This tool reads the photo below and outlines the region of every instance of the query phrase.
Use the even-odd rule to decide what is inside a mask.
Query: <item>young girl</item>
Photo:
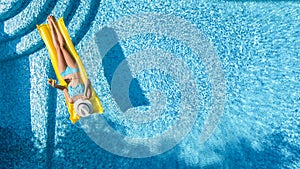
[[[56,20],[51,14],[47,19],[49,25],[51,30],[52,38],[57,54],[58,65],[58,69],[61,75],[66,82],[68,86],[66,87],[59,85],[57,85],[55,80],[49,78],[48,82],[51,86],[58,89],[62,91],[67,99],[69,103],[74,103],[74,109],[77,114],[82,117],[89,115],[93,112],[93,107],[89,99],[91,96],[91,87],[90,82],[88,79],[84,81],[81,79],[78,66],[75,60],[66,48],[65,40],[60,31],[57,25]]]

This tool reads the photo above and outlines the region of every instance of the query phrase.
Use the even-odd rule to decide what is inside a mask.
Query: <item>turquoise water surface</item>
[[[177,168],[300,168],[300,115],[299,111],[300,99],[300,49],[300,1],[267,1],[253,0],[235,1],[231,0],[213,1],[204,0],[188,1],[149,1],[137,2],[129,0],[110,0],[106,1],[90,0],[73,1],[69,0],[9,0],[0,2],[0,86],[1,108],[0,131],[1,135],[0,168]],[[85,66],[88,75],[103,105],[104,115],[96,114],[82,119],[76,124],[71,124],[62,92],[56,91],[47,85],[47,79],[55,77],[47,50],[36,28],[37,24],[45,23],[49,13],[64,19],[74,44]]]

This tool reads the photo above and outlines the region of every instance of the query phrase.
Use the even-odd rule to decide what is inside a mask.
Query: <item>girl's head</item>
[[[89,100],[77,99],[79,100],[75,101],[74,105],[74,109],[77,114],[81,117],[85,117],[93,113],[93,108],[92,104]]]

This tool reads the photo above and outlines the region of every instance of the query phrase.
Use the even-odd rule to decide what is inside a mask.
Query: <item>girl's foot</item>
[[[64,47],[65,43],[65,40],[60,31],[57,25],[57,24],[56,20],[54,16],[50,15],[49,18],[50,16],[50,20],[52,23],[52,25],[55,30],[57,33],[58,43],[59,41],[60,47]]]
[[[47,18],[49,22],[50,21],[53,22],[51,21],[56,21],[55,17],[53,15],[49,15]]]
[[[47,18],[47,21],[51,31],[54,32],[54,30],[51,19],[51,15],[50,14]]]
[[[51,22],[53,16],[51,15],[50,14],[47,18],[47,21],[50,26],[52,24],[52,20]]]
[[[56,24],[56,20],[54,16],[53,15],[49,15],[47,18],[48,23],[50,26],[51,24],[53,28],[54,28],[56,32],[59,31],[58,28]]]

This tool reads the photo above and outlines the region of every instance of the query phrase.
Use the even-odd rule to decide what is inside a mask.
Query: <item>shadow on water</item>
[[[34,159],[31,157],[34,155],[33,144],[31,141],[33,134],[31,128],[30,101],[30,91],[31,87],[30,80],[30,66],[28,57],[24,57],[19,59],[13,60],[0,61],[0,67],[1,81],[0,85],[1,97],[1,102],[2,102],[0,111],[1,117],[0,123],[1,131],[1,166],[13,165],[22,166],[32,162]],[[0,42],[0,54],[1,58],[5,57],[7,54],[16,52],[16,46],[20,39],[16,39],[8,42]],[[0,34],[1,38],[5,38],[7,35],[4,31],[4,23],[0,21]]]
[[[0,150],[1,148],[0,155],[0,168],[13,168],[17,166],[22,166],[19,164],[20,160],[29,162],[33,162],[33,159],[31,159],[31,154],[30,154],[32,149],[30,139],[22,137],[13,130],[10,128],[4,128],[0,127],[0,133],[1,137],[0,142]]]
[[[123,79],[119,79],[118,83],[130,82],[129,90],[125,84],[123,89],[121,84],[120,86],[120,90],[113,92],[112,90],[112,95],[115,100],[123,113],[130,108],[135,107],[141,106],[145,106],[149,105],[149,101],[145,96],[143,90],[142,90],[138,81],[136,78],[133,78],[127,62],[118,38],[116,32],[111,28],[105,27],[96,34],[95,39],[98,49],[100,53],[103,58],[102,63],[104,70],[104,75],[112,89],[112,80],[115,72],[120,64],[122,63],[122,75],[118,75]],[[129,97],[130,101],[123,98],[128,95],[129,92]],[[123,97],[120,97],[121,94]]]
[[[47,111],[48,113],[46,130],[47,134],[46,143],[46,157],[47,159],[46,164],[48,169],[52,168],[52,165],[53,161],[52,161],[55,148],[55,130],[56,120],[56,116],[57,98],[57,89],[55,89],[49,86],[49,88],[48,92],[49,92],[47,100],[47,106],[48,110]],[[50,65],[47,73],[49,77],[55,77],[55,73],[52,67]],[[48,64],[51,65],[51,63]]]
[[[246,138],[240,138],[238,142],[230,142],[225,145],[225,149],[219,154],[224,154],[223,156],[225,160],[223,162],[223,166],[226,168],[260,168],[273,169],[284,168],[293,164],[293,161],[296,161],[299,157],[300,147],[293,145],[286,140],[282,133],[275,133],[266,137],[265,139],[258,143],[259,144],[258,148],[254,145]]]
[[[55,148],[61,152],[60,154],[55,153],[54,155],[53,168],[59,168],[64,165],[67,168],[105,168],[118,169],[120,168],[124,169],[128,169],[159,168],[170,168],[174,169],[178,168],[178,162],[177,157],[176,148],[171,150],[165,154],[153,157],[145,158],[131,158],[121,157],[111,153],[103,149],[90,139],[83,129],[75,127],[76,123],[75,125],[69,125],[65,128],[58,129],[59,131],[64,133],[62,137],[59,137],[59,140]],[[144,146],[140,145],[136,151],[149,151],[149,147]],[[109,140],[112,142],[126,142],[125,138],[124,140]],[[111,133],[107,133],[108,135]]]
[[[5,12],[1,12],[0,17],[0,21],[4,21],[16,15],[26,8],[29,4],[32,1],[26,0],[24,1],[12,1],[11,8]]]
[[[275,2],[300,2],[300,0],[227,0],[225,1],[234,2],[258,2],[262,3]]]

